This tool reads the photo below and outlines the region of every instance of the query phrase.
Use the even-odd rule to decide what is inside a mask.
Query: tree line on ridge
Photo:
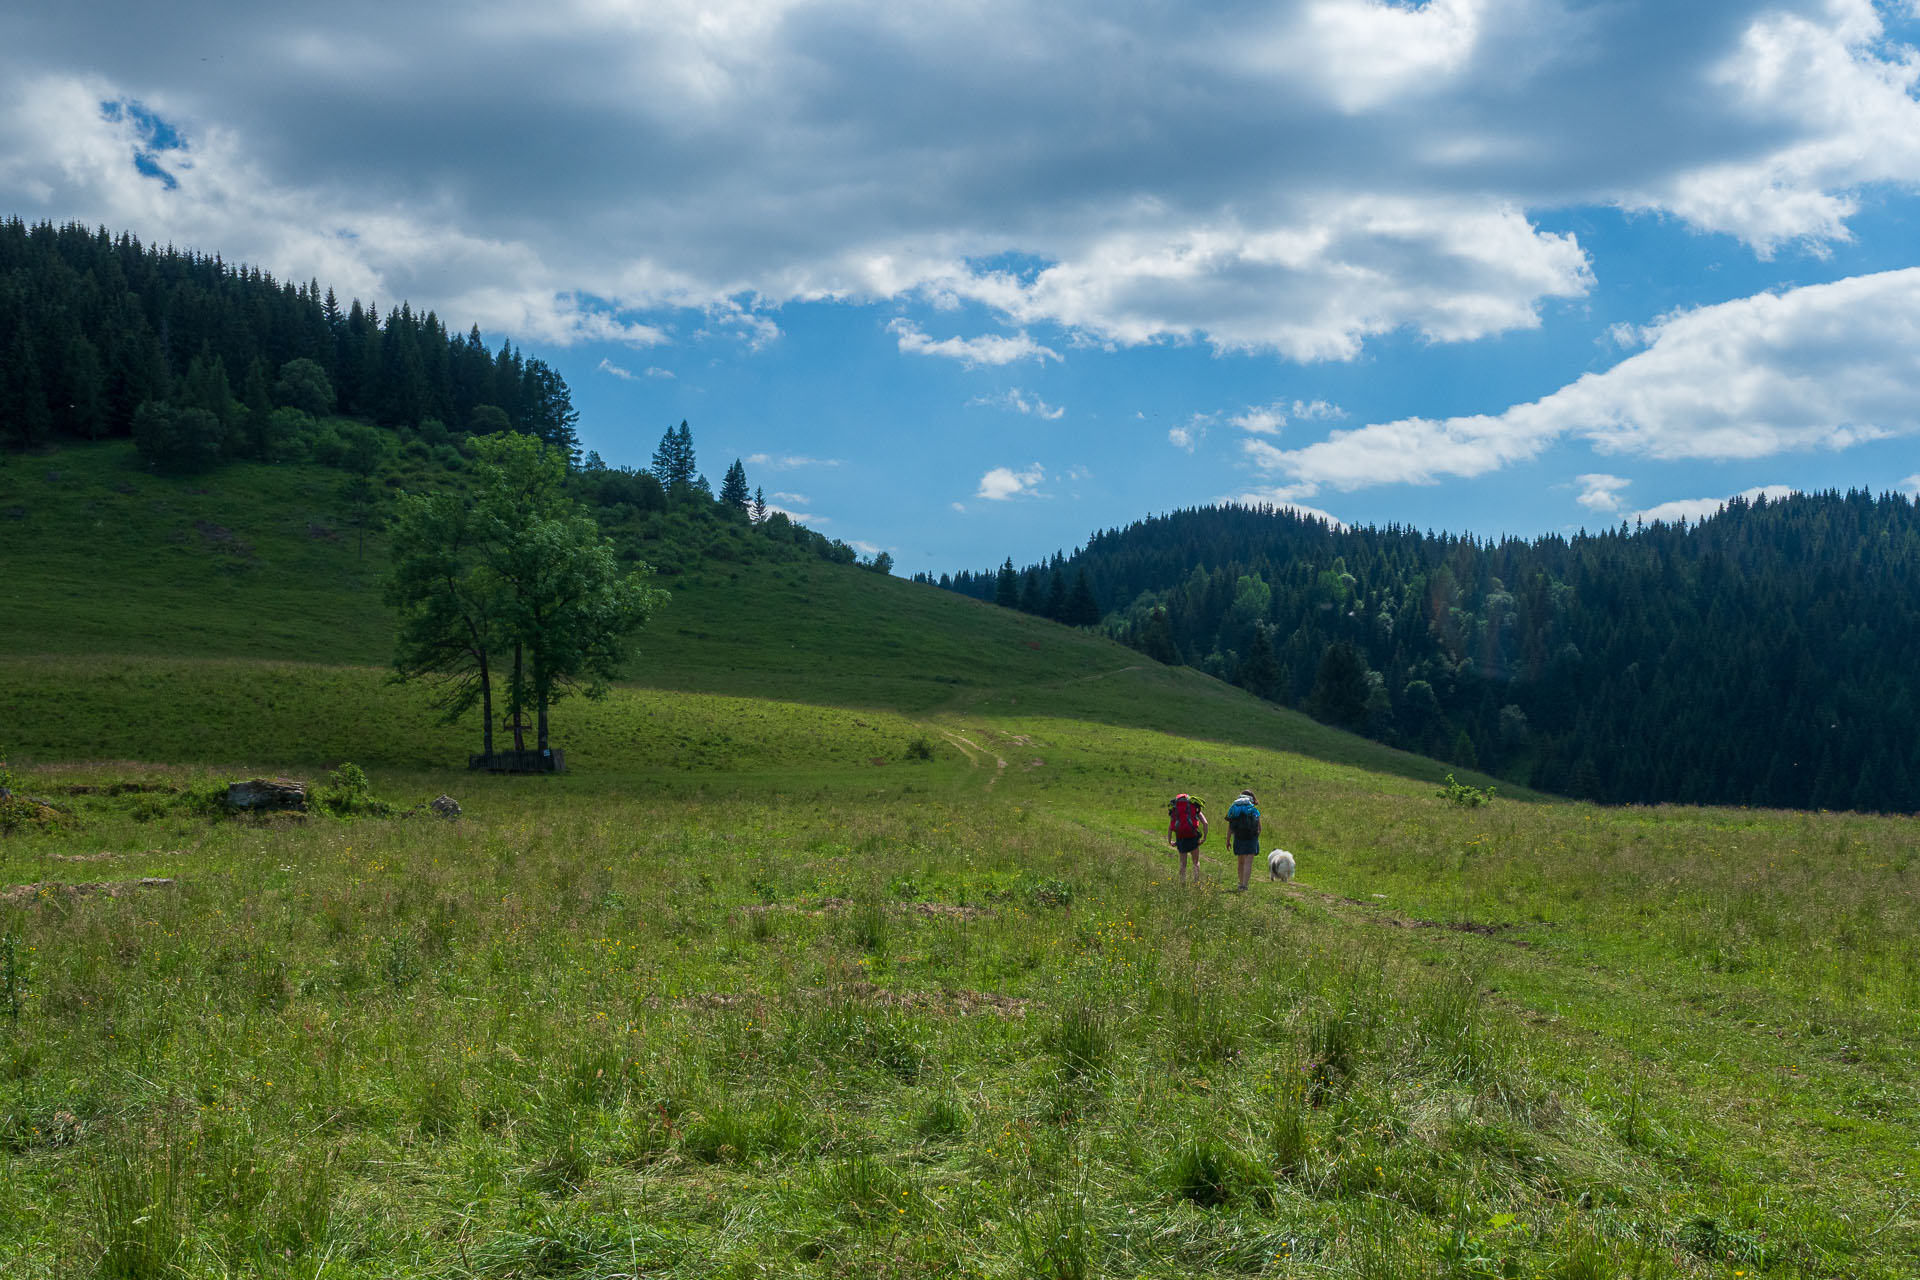
[[[1859,491],[1734,501],[1706,521],[1494,542],[1397,526],[1341,529],[1288,511],[1228,505],[1184,510],[1095,534],[1081,550],[1031,567],[941,576],[936,585],[1040,614],[1065,577],[1084,575],[1096,597],[1115,602],[1100,624],[1112,636],[1163,662],[1189,665],[1377,740],[1555,792],[1606,802],[1675,802],[1905,812],[1920,809],[1920,753],[1914,673],[1920,670],[1920,509],[1906,496]]]

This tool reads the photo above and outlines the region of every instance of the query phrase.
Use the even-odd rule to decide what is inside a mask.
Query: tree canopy
[[[568,460],[558,449],[525,435],[509,434],[479,441],[471,495],[436,494],[405,498],[394,526],[394,567],[388,579],[388,598],[401,612],[394,664],[398,679],[429,678],[444,686],[440,705],[451,718],[482,705],[484,750],[491,755],[494,691],[501,679],[517,749],[523,749],[524,710],[534,712],[538,750],[549,746],[549,709],[572,691],[597,697],[619,673],[627,655],[626,641],[665,600],[645,563],[624,569],[594,519],[565,493]]]

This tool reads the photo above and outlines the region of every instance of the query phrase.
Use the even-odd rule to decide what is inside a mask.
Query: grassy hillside
[[[391,651],[391,618],[378,593],[386,546],[376,531],[361,541],[341,518],[340,473],[321,468],[234,463],[213,477],[175,478],[145,474],[129,446],[115,443],[8,460],[0,472],[0,526],[8,534],[0,583],[0,685],[23,706],[7,748],[25,759],[126,758],[231,762],[358,762],[416,767],[459,762],[478,745],[477,721],[455,730],[436,727],[421,691],[383,687],[380,672]],[[718,739],[678,753],[679,737],[646,732],[650,702],[638,689],[683,691],[934,717],[974,712],[1055,713],[1218,740],[1270,744],[1411,777],[1439,778],[1442,767],[1323,727],[1185,669],[1162,668],[1107,640],[902,580],[807,558],[712,563],[668,580],[674,598],[638,640],[627,693],[600,707],[570,702],[556,712],[556,738],[584,766],[618,770],[753,768],[723,723],[694,711]],[[445,475],[418,469],[390,476],[394,487],[445,482]]]
[[[1540,1277],[1907,1277],[1919,1273],[1920,834],[1911,820],[1707,809],[1606,809],[1535,799],[1464,808],[1435,794],[1442,771],[1085,636],[874,574],[806,561],[730,564],[679,577],[626,688],[555,713],[574,773],[550,778],[476,778],[456,768],[475,732],[436,725],[420,691],[384,682],[384,622],[352,544],[308,533],[331,519],[324,472],[235,470],[196,485],[146,479],[104,448],[10,462],[0,474],[1,589],[0,695],[18,802],[0,811],[0,1275],[29,1277],[1035,1276]],[[1201,887],[1175,885],[1158,806],[1177,788],[1221,800],[1251,781],[1301,877],[1238,895],[1213,844]],[[369,766],[376,792],[405,808],[444,790],[466,807],[458,822],[374,811],[261,821],[222,818],[208,802],[237,768],[322,773],[343,758]],[[246,560],[199,522],[249,544]]]

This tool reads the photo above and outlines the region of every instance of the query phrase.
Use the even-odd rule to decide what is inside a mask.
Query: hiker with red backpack
[[[1188,860],[1191,856],[1195,883],[1199,883],[1199,850],[1207,835],[1208,824],[1201,799],[1182,792],[1170,801],[1168,807],[1169,820],[1167,838],[1169,844],[1176,848],[1180,857],[1179,879],[1184,883],[1187,877]]]

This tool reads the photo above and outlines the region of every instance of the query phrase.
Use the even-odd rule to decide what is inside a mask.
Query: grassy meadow
[[[142,476],[109,447],[0,468],[0,749],[22,802],[0,812],[0,1275],[23,1278],[700,1276],[1907,1277],[1920,1273],[1920,832],[1912,819],[1679,808],[1608,810],[1517,793],[1465,808],[1435,794],[1447,768],[1358,740],[1087,636],[862,571],[803,561],[715,565],[676,577],[627,687],[555,709],[572,773],[550,778],[479,778],[457,769],[476,731],[438,725],[422,691],[386,683],[377,536],[332,538],[324,472],[242,468],[196,484]],[[1175,884],[1161,806],[1175,789],[1223,803],[1243,784],[1260,790],[1271,839],[1299,855],[1299,879],[1233,894],[1230,862],[1209,849],[1200,886]],[[278,770],[321,782],[344,759],[365,765],[381,804],[278,820],[225,818],[212,801],[228,778]],[[412,808],[445,791],[465,808],[450,822]]]

